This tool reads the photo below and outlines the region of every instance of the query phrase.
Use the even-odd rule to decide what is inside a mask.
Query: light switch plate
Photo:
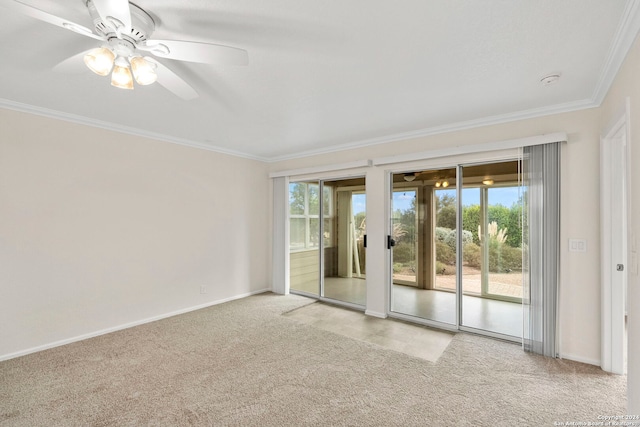
[[[587,243],[586,239],[569,239],[569,251],[572,252],[587,252]]]

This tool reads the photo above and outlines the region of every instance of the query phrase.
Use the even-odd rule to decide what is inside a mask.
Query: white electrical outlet
[[[205,294],[207,293],[207,289],[206,286],[200,286],[200,292],[201,294]]]

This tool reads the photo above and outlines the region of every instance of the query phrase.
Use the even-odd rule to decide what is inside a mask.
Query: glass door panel
[[[462,237],[463,253],[462,260],[463,264],[462,269],[462,290],[464,295],[480,296],[482,293],[482,259],[483,253],[481,247],[481,241],[478,232],[478,227],[481,221],[482,212],[480,206],[481,190],[476,186],[465,186],[462,191]]]
[[[289,186],[290,246],[290,287],[291,291],[315,296],[319,295],[320,286],[319,281],[320,274],[319,265],[320,260],[319,253],[319,223],[320,213],[319,208],[320,204],[319,195],[320,184],[317,180],[309,182],[290,182]]]
[[[440,184],[432,190],[435,201],[435,220],[436,224],[435,231],[435,280],[434,289],[456,293],[456,226],[457,204],[457,196],[454,179],[452,187],[447,180],[445,188]]]
[[[462,214],[463,270],[462,281],[462,326],[510,336],[522,337],[522,238],[521,219],[522,211],[519,194],[519,161],[514,161],[468,166],[463,167]]]
[[[365,192],[358,192],[354,191],[352,194],[352,211],[354,223],[354,233],[356,244],[355,248],[356,254],[354,257],[357,261],[354,260],[354,269],[358,278],[365,278],[366,270],[366,253],[365,249],[366,229],[366,196]]]
[[[456,325],[456,251],[455,240],[457,201],[455,189],[456,168],[440,170],[428,170],[416,172],[394,174],[393,179],[391,215],[391,237],[394,243],[391,255],[393,274],[391,294],[391,311],[405,315],[418,317],[426,320]]]
[[[523,286],[522,263],[522,228],[521,224],[522,206],[518,185],[506,185],[487,188],[488,220],[487,229],[489,249],[488,271],[486,295],[496,298],[521,303]]]
[[[393,267],[393,282],[410,286],[418,286],[417,279],[418,233],[417,226],[417,188],[407,188],[400,190],[393,190],[393,197],[392,234],[395,244],[392,251]]]
[[[324,195],[323,214],[324,265],[323,272],[323,297],[352,304],[363,306],[366,304],[365,257],[364,239],[366,232],[366,201],[365,178],[353,178],[349,179],[323,182]]]

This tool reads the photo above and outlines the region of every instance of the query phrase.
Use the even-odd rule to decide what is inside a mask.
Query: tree
[[[415,208],[410,208],[401,212],[399,222],[402,226],[402,227],[406,232],[404,236],[406,236],[411,240],[415,239],[416,227],[416,221]]]
[[[456,207],[456,200],[455,196],[448,191],[446,192],[436,190],[436,212],[440,212],[441,209],[448,206]]]
[[[488,205],[488,223],[496,222],[499,228],[508,228],[510,209],[500,204],[495,205]],[[510,234],[513,231],[509,229]]]
[[[306,183],[289,183],[289,200],[290,212],[291,214],[302,215],[305,213]]]
[[[409,208],[403,210],[399,209],[395,210],[393,214],[394,224],[394,230],[397,225],[403,231],[402,235],[396,236],[399,238],[394,237],[398,241],[402,240],[414,242],[416,234],[416,198],[414,194]]]
[[[480,240],[478,234],[478,227],[480,224],[480,205],[471,205],[463,207],[463,214],[462,212],[463,221],[462,228],[472,233],[473,237],[473,242],[478,245],[480,244]]]
[[[452,229],[456,229],[456,210],[455,206],[445,206],[437,213],[437,217],[436,227],[442,227]]]
[[[506,227],[510,230],[507,240],[507,244],[512,247],[521,247],[522,241],[522,208],[523,210],[522,199],[512,205],[509,211],[509,213]]]
[[[448,192],[436,191],[435,195],[436,207],[436,226],[452,229],[456,228],[456,197]]]
[[[309,215],[319,215],[319,186],[316,184],[308,184],[309,210]]]

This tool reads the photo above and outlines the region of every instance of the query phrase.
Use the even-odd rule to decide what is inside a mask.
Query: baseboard
[[[601,365],[601,361],[598,359],[592,359],[574,355],[570,354],[561,353],[559,358],[573,361],[592,365],[599,366]]]
[[[385,319],[389,316],[385,313],[378,312],[370,310],[366,310],[365,313],[367,315],[374,317]]]
[[[259,290],[250,292],[210,302],[203,304],[182,309],[144,319],[105,329],[54,342],[8,354],[0,355],[0,361],[3,361],[15,358],[64,345],[122,330],[178,315],[221,304],[235,300],[245,298],[250,296],[267,292],[271,292],[271,289],[266,288]]]

